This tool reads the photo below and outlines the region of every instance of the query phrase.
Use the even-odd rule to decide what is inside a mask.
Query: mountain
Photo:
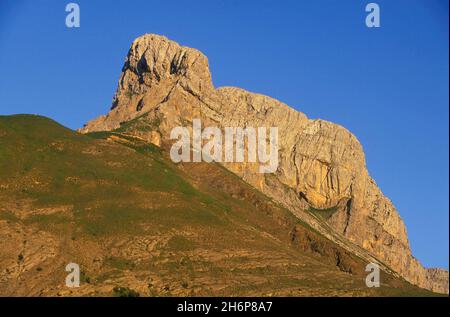
[[[41,296],[396,296],[435,296],[439,293],[448,293],[448,272],[440,269],[424,269],[411,254],[404,224],[390,201],[385,197],[367,172],[363,150],[356,138],[344,128],[321,120],[310,120],[303,114],[272,98],[229,87],[215,89],[212,83],[207,58],[197,50],[181,46],[162,36],[147,34],[135,40],[128,54],[110,112],[90,122],[76,133],[50,119],[33,115],[0,116],[0,237],[3,243],[0,249],[0,295]],[[179,126],[187,127],[191,133],[195,119],[200,119],[203,127],[278,127],[278,164],[274,173],[261,173],[257,162],[173,162],[170,150],[174,142],[169,136],[173,128]],[[367,263],[377,263],[381,268],[381,288],[368,288],[365,283]],[[66,269],[68,263],[77,263],[81,270],[81,285],[78,289],[65,287]],[[249,151],[249,142],[242,145]]]
[[[376,262],[385,270],[403,278],[413,284],[437,292],[448,293],[448,272],[440,269],[426,269],[412,256],[404,223],[390,200],[385,197],[367,171],[363,149],[355,136],[341,126],[321,120],[310,120],[303,114],[272,98],[231,87],[215,88],[212,82],[207,57],[197,50],[182,46],[160,35],[146,34],[133,42],[125,62],[110,112],[106,115],[91,121],[81,129],[81,133],[114,130],[141,138],[163,149],[167,150],[173,142],[170,138],[170,131],[177,126],[192,126],[193,119],[200,119],[204,127],[278,127],[279,137],[279,166],[274,174],[258,173],[258,165],[254,163],[222,163],[224,167],[290,211],[298,219],[304,222],[337,245],[369,262]]]
[[[319,232],[282,205],[261,192],[218,163],[173,163],[166,151],[142,138],[120,130],[79,134],[47,118],[31,115],[0,116],[0,240],[0,296],[19,296],[252,296],[433,296],[437,294],[412,285],[397,275],[387,270],[381,272],[381,288],[367,288],[365,282],[367,261]],[[81,270],[81,287],[66,288],[67,263],[77,263]],[[313,215],[315,211],[303,210]]]

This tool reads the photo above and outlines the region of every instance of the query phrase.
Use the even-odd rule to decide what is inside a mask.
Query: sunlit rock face
[[[311,120],[304,114],[272,98],[233,87],[214,88],[212,81],[207,58],[197,50],[179,45],[163,36],[147,34],[133,41],[127,56],[109,113],[87,123],[79,132],[87,132],[120,129],[162,147],[168,147],[173,142],[170,138],[170,131],[177,126],[191,127],[193,119],[201,119],[203,126],[234,127],[278,127],[279,143],[279,166],[274,174],[258,173],[258,163],[223,163],[224,166],[273,199],[282,204],[327,237],[367,260],[379,262],[386,270],[392,270],[413,284],[441,293],[448,293],[448,271],[436,269],[425,269],[411,254],[405,226],[397,211],[389,199],[385,197],[367,171],[363,149],[355,136],[341,126],[322,120]],[[310,209],[333,211],[325,220],[321,220],[311,214]]]

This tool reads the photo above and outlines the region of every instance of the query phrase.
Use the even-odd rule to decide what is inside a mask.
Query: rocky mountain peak
[[[164,36],[153,34],[145,34],[133,41],[126,58],[119,81],[117,89],[112,101],[111,112],[106,116],[102,116],[92,121],[79,131],[88,132],[118,128],[120,123],[128,121],[152,108],[163,101],[175,86],[180,86],[200,96],[204,91],[213,90],[213,86],[207,57],[198,50],[180,45]]]
[[[197,86],[196,88],[200,90],[202,85],[210,87],[212,86],[207,57],[199,51],[195,49],[183,46],[162,36],[153,34],[146,34],[136,39],[132,44],[123,68],[118,93],[129,93],[139,94],[166,80],[171,81],[186,80]]]
[[[159,146],[170,143],[170,132],[172,128],[191,122],[195,118],[202,118],[202,123],[222,127],[264,127],[277,126],[279,135],[279,164],[276,173],[268,175],[257,173],[255,164],[223,163],[225,167],[251,185],[287,208],[297,217],[329,239],[369,262],[376,262],[385,270],[391,270],[411,283],[437,292],[448,293],[448,272],[441,270],[427,270],[412,256],[404,223],[391,201],[385,196],[367,171],[363,149],[356,137],[343,127],[323,120],[310,120],[302,113],[270,97],[231,87],[215,89],[212,83],[207,58],[197,50],[181,46],[163,36],[147,34],[133,41],[125,62],[110,112],[88,123],[80,132],[87,132],[117,129],[149,141]]]

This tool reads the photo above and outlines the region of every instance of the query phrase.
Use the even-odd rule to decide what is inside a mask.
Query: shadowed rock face
[[[436,269],[425,269],[411,254],[405,226],[391,201],[385,197],[368,173],[362,148],[355,136],[341,126],[321,120],[310,120],[303,114],[272,98],[233,87],[214,88],[206,57],[195,49],[184,47],[159,35],[147,34],[136,39],[130,48],[109,113],[91,121],[81,129],[81,133],[109,130],[120,128],[162,147],[171,145],[170,130],[176,126],[191,126],[193,118],[201,118],[203,126],[236,127],[278,127],[279,141],[279,166],[275,174],[258,174],[258,165],[254,163],[223,163],[224,166],[267,195],[287,207],[298,217],[338,244],[369,261],[378,263],[386,270],[392,270],[413,284],[441,293],[448,293],[448,271]],[[333,213],[324,219],[307,210],[333,209]]]

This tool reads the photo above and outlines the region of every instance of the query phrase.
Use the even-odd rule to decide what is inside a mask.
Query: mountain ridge
[[[136,39],[131,46],[121,73],[118,87],[109,113],[91,121],[78,131],[83,133],[119,129],[143,138],[158,146],[166,147],[171,143],[168,136],[172,128],[200,117],[206,126],[278,126],[280,135],[280,164],[275,177],[257,174],[254,164],[223,163],[225,167],[240,176],[247,182],[289,209],[298,217],[339,243],[356,252],[366,253],[366,257],[384,263],[395,272],[413,284],[438,292],[448,293],[448,272],[444,270],[425,269],[411,254],[405,226],[391,201],[385,197],[367,171],[363,149],[356,137],[343,127],[323,120],[310,120],[303,114],[272,98],[233,87],[214,88],[206,56],[197,50],[182,46],[160,35],[147,34]],[[320,210],[332,208],[337,209],[325,222],[301,211],[309,208]]]

